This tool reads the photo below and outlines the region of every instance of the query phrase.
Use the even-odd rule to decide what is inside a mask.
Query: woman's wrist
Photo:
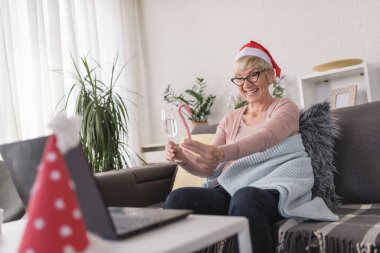
[[[218,157],[219,158],[218,161],[219,163],[224,161],[225,159],[224,150],[222,148],[218,148],[219,152]]]

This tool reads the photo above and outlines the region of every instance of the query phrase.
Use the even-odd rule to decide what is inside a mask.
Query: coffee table
[[[251,245],[248,222],[246,218],[242,217],[219,216],[203,215],[191,215],[185,219],[126,239],[117,241],[103,240],[93,235],[89,234],[90,241],[101,247],[103,252],[123,252],[166,253],[193,252],[206,247],[233,235],[238,235],[239,248],[241,253],[251,253]],[[21,239],[26,222],[26,219],[3,224],[2,233],[0,236],[0,252],[16,252]]]

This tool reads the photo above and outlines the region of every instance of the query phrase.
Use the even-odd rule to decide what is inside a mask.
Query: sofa
[[[379,252],[380,248],[380,122],[380,101],[332,110],[331,112],[339,128],[339,135],[335,136],[332,152],[333,164],[336,168],[333,183],[340,203],[330,208],[341,218],[338,222],[322,222],[308,221],[302,222],[296,219],[283,219],[273,227],[273,233],[278,243],[277,252]],[[214,134],[218,124],[205,126],[199,126],[192,130],[192,135]],[[314,134],[318,139],[318,128]]]
[[[138,207],[161,207],[167,195],[171,192],[177,171],[177,165],[173,163],[155,163],[132,168],[103,172],[95,174],[95,178],[101,190],[105,202],[107,206]],[[0,161],[0,208],[4,208],[4,223],[21,218],[25,213],[25,209],[8,172],[3,162],[4,161]]]
[[[105,202],[107,206],[132,207],[161,207],[166,198],[167,195],[171,192],[177,171],[177,165],[174,163],[156,163],[125,169],[96,173],[95,177],[102,192]]]
[[[335,191],[342,203],[331,208],[340,218],[339,222],[316,222],[312,221],[300,222],[294,219],[285,219],[277,223],[273,228],[273,233],[278,242],[277,252],[375,252],[380,250],[380,130],[380,102],[373,102],[365,104],[333,110],[334,115],[341,130],[333,146],[333,160],[336,170],[334,179]],[[108,206],[160,206],[171,190],[177,170],[177,165],[170,163],[159,163],[128,169],[112,171],[96,174],[96,178],[103,193]],[[4,201],[8,196],[12,196],[14,188],[10,187],[4,190],[4,185],[10,185],[2,166],[0,166],[1,177],[0,206],[4,208],[3,203],[13,203],[17,208],[5,207],[6,221],[19,218],[22,214],[23,209],[19,201]],[[193,128],[192,135],[214,134],[218,125],[207,125]],[[318,138],[318,130],[314,134]]]

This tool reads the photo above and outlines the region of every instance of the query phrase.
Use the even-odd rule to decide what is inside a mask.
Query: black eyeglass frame
[[[240,86],[244,85],[245,80],[251,83],[251,84],[255,84],[259,78],[261,73],[265,72],[266,71],[265,69],[263,70],[257,71],[252,73],[248,76],[244,78],[236,78],[238,77],[232,78],[230,79],[233,84],[235,84],[235,85],[240,87]],[[254,76],[256,76],[256,80],[254,81],[249,81],[251,80],[247,79]],[[235,80],[240,80],[243,82],[240,84],[235,83]]]

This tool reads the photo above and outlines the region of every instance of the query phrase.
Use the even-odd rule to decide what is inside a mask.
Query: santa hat
[[[69,175],[63,154],[71,148],[76,146],[79,141],[77,134],[79,129],[80,121],[75,119],[68,119],[64,116],[59,116],[52,122],[51,126],[55,128],[55,133],[48,138],[31,194],[31,198],[27,209],[28,221],[19,248],[19,252],[80,252],[85,250],[89,243],[84,222],[75,192],[75,186]]]
[[[244,56],[249,56],[247,55],[254,56],[260,58],[270,64],[273,68],[275,70],[276,78],[275,82],[278,83],[280,82],[281,69],[277,64],[267,49],[260,44],[254,41],[250,41],[250,42],[241,47],[235,59],[236,60]]]

